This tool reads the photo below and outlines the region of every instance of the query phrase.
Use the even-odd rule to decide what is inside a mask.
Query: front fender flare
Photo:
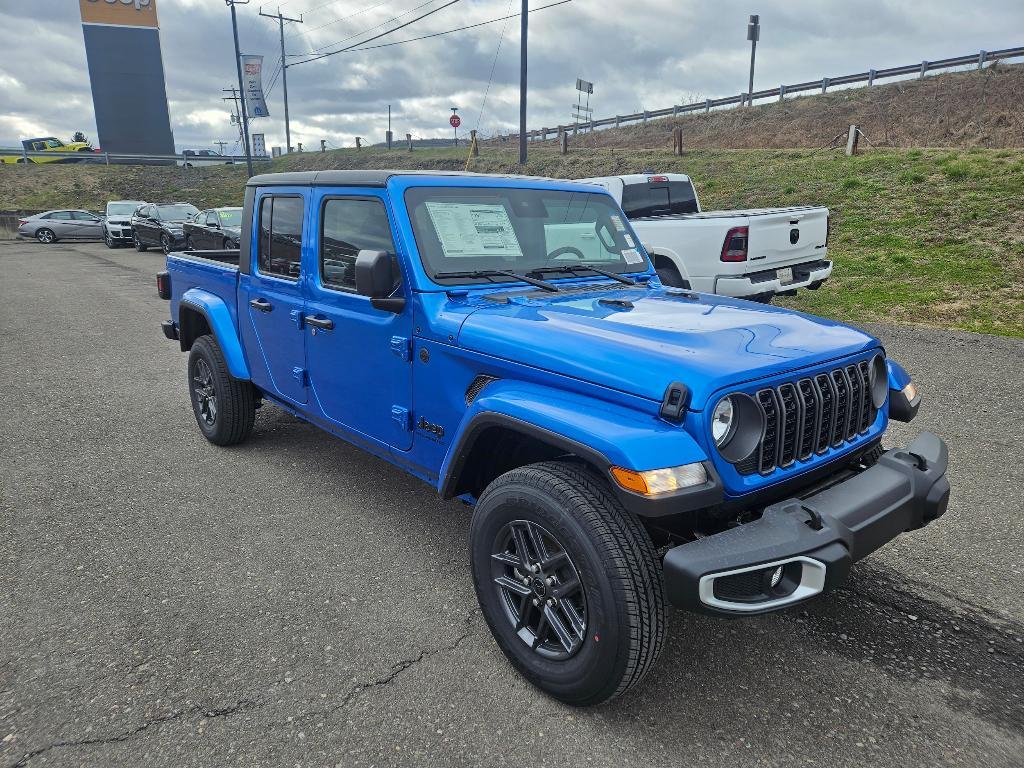
[[[197,288],[191,288],[182,295],[179,305],[179,320],[181,308],[187,308],[198,312],[204,316],[225,358],[228,370],[232,377],[242,380],[251,380],[249,369],[239,339],[237,326],[225,301],[213,293]]]
[[[627,507],[642,515],[667,514],[685,507],[694,508],[712,503],[711,496],[721,500],[722,486],[704,450],[685,430],[654,415],[581,395],[525,382],[498,381],[489,385],[467,410],[457,430],[439,473],[439,493],[446,498],[453,495],[462,469],[472,453],[474,443],[486,429],[499,426],[528,434],[586,460],[606,475],[612,465],[640,471],[704,462],[710,478],[708,485],[682,491],[694,504],[684,504],[679,496],[655,500],[614,488]]]

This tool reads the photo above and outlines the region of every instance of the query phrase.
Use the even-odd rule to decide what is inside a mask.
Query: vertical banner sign
[[[241,59],[243,78],[243,86],[246,103],[246,110],[248,117],[255,118],[268,117],[269,115],[262,87],[262,67],[263,55],[242,55]]]

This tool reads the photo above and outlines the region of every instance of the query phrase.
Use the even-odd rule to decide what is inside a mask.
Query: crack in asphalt
[[[476,608],[467,614],[462,623],[466,629],[452,641],[434,648],[420,650],[416,656],[398,661],[391,666],[388,673],[373,679],[356,684],[349,689],[339,702],[329,707],[304,713],[297,716],[293,720],[305,720],[315,715],[322,716],[332,714],[345,708],[359,695],[369,690],[387,686],[408,669],[438,654],[454,651],[467,639],[474,634],[473,619],[481,612]]]
[[[205,720],[224,717],[261,706],[261,702],[242,698],[234,705],[215,709],[199,706],[189,707],[173,711],[165,715],[147,720],[133,729],[109,736],[70,740],[62,740],[51,743],[26,753],[14,763],[10,764],[10,768],[22,768],[31,760],[53,749],[112,744],[128,741],[134,737],[149,730],[194,714],[203,714]]]

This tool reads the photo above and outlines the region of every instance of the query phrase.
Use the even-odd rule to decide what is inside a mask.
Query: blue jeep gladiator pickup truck
[[[563,701],[581,705],[603,702],[631,688],[650,670],[664,643],[666,604],[717,616],[747,616],[793,606],[839,585],[853,564],[902,533],[922,527],[946,512],[949,493],[946,445],[926,432],[905,448],[881,448],[889,418],[910,421],[921,402],[915,386],[875,338],[851,327],[779,308],[663,286],[624,214],[606,192],[591,185],[523,177],[374,171],[322,171],[255,176],[246,185],[240,250],[172,253],[156,281],[172,315],[162,329],[188,353],[187,382],[196,421],[205,438],[218,445],[237,444],[251,434],[257,405],[268,401],[430,483],[440,495],[474,505],[469,534],[471,570],[483,615],[503,653],[528,680]]]

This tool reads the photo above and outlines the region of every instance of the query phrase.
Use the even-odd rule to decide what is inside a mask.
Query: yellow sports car
[[[96,150],[85,142],[74,142],[66,143],[55,137],[42,137],[22,140],[23,148],[29,152],[41,152],[54,153],[53,157],[34,155],[8,155],[0,156],[0,162],[12,164],[17,163],[24,163],[79,162],[86,159],[83,155],[74,156],[70,153],[85,153],[94,154]]]

